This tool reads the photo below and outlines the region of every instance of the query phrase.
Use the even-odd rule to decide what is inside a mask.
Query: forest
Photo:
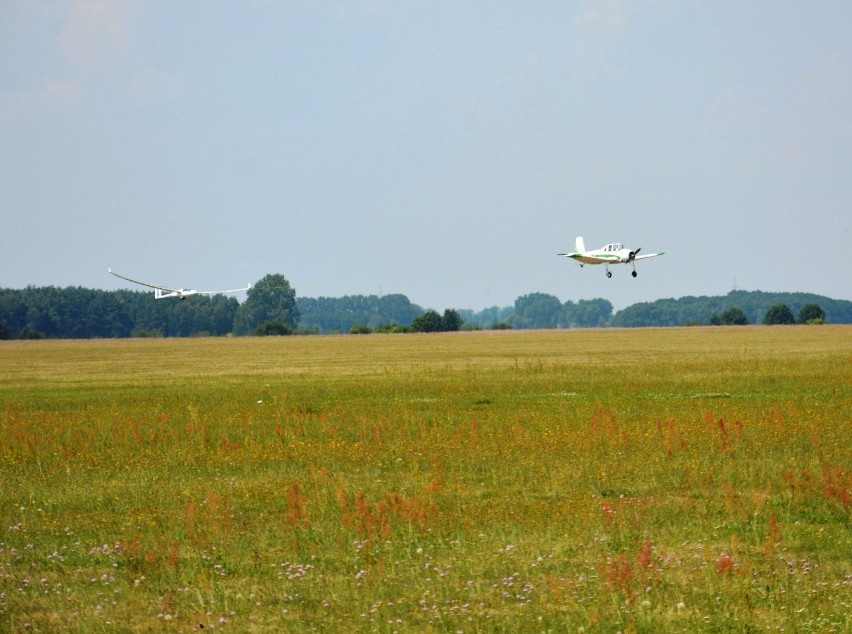
[[[445,308],[442,313],[413,304],[404,294],[307,298],[298,297],[283,274],[268,274],[251,288],[244,302],[222,295],[156,300],[150,292],[123,290],[109,291],[76,287],[29,287],[22,289],[0,289],[0,339],[173,337],[280,334],[316,334],[429,331],[469,329],[553,329],[615,327],[643,327],[778,323],[794,323],[804,308],[818,308],[820,320],[830,323],[852,323],[852,302],[805,293],[773,293],[758,291],[733,291],[723,296],[686,297],[635,304],[613,314],[612,303],[602,298],[566,302],[546,293],[532,293],[518,297],[512,306],[490,307],[480,311],[461,308]],[[779,314],[783,321],[772,321]]]

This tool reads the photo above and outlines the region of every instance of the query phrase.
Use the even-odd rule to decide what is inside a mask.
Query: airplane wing
[[[659,252],[661,253],[655,253],[639,255],[636,255],[634,259],[639,260],[653,257],[660,256],[666,254],[663,252]]]
[[[151,288],[165,291],[170,292],[179,292],[178,289],[173,289],[159,285],[155,285],[137,280],[124,276],[112,271],[111,268],[108,268],[108,272],[115,276],[125,280],[133,283]]]
[[[194,294],[207,295],[222,294],[239,292],[248,290],[252,287],[249,285],[243,288],[226,290],[204,291],[195,291],[197,292]]]

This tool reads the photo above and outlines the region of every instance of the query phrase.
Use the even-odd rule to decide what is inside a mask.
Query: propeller
[[[634,250],[636,251],[631,251],[629,254],[628,260],[627,261],[628,263],[634,260],[636,256],[641,251],[641,247]]]

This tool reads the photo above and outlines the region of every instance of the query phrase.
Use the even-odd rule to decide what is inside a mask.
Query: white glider
[[[154,293],[155,299],[160,299],[176,297],[182,300],[189,296],[196,295],[209,295],[233,293],[249,290],[250,284],[243,288],[226,290],[204,291],[183,288],[179,289],[174,289],[163,286],[140,281],[121,275],[108,268],[108,272],[113,275],[124,280],[143,286],[154,289]]]
[[[599,265],[604,264],[606,268],[606,275],[609,279],[612,275],[608,268],[610,264],[629,264],[633,266],[632,277],[638,276],[635,267],[635,261],[664,255],[664,252],[639,255],[641,248],[632,250],[619,243],[611,243],[599,249],[589,251],[585,250],[583,237],[576,237],[575,251],[570,253],[561,253],[557,255],[573,259],[579,263],[581,267],[585,264]]]

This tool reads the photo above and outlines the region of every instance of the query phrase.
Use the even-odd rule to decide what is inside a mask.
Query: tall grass
[[[453,631],[850,631],[852,607],[852,451],[852,331],[846,327],[511,332],[353,337],[1,343],[0,360],[0,630],[120,630]]]

